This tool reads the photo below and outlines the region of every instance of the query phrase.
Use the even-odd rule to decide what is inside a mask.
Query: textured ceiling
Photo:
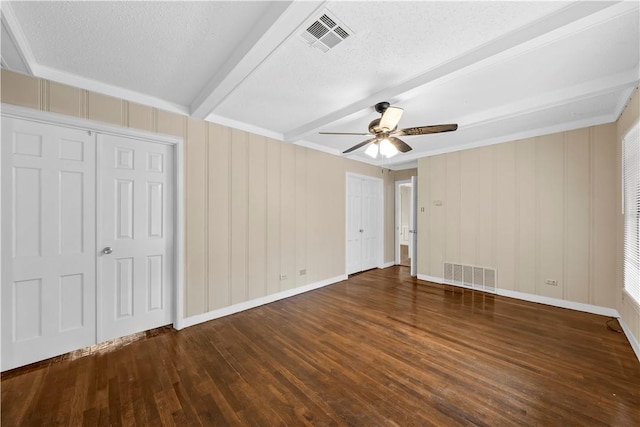
[[[369,121],[379,116],[372,108],[378,101],[388,101],[405,110],[399,127],[458,122],[459,131],[436,135],[403,137],[415,150],[384,161],[384,165],[402,169],[421,156],[615,121],[639,80],[639,2],[482,1],[462,2],[355,2],[349,1],[305,2],[89,2],[2,2],[2,61],[3,67],[255,132],[338,155],[366,137],[318,135],[319,131],[366,132]],[[308,46],[299,35],[325,11],[349,29],[352,35],[326,53]],[[358,160],[376,163],[358,150],[348,156]]]

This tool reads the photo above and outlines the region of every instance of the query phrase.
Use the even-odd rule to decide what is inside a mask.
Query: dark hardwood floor
[[[407,267],[394,267],[355,275],[347,281],[180,331],[169,330],[113,350],[2,374],[2,426],[158,425],[335,426],[437,425],[522,426],[640,426],[640,365],[624,335],[608,330],[605,317],[418,281],[409,277]]]
[[[411,265],[411,260],[409,256],[409,246],[407,245],[400,245],[400,264],[398,265],[410,267]]]

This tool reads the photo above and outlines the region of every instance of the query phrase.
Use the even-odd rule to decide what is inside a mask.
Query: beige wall
[[[634,336],[636,341],[640,343],[640,307],[631,298],[627,297],[623,291],[623,220],[622,209],[617,209],[617,245],[617,276],[616,285],[617,309],[625,323],[626,323]],[[622,167],[621,160],[621,142],[624,137],[631,128],[640,121],[640,95],[638,90],[636,89],[635,93],[623,112],[617,123],[617,138],[616,169],[616,175],[621,176]],[[622,189],[619,184],[616,189],[616,206],[622,207]]]
[[[616,236],[615,232],[616,216],[619,209],[615,191],[619,183],[619,176],[616,170],[616,125],[610,124],[419,159],[418,270],[420,274],[443,278],[443,261],[496,268],[498,288],[612,308],[616,308]],[[547,279],[558,280],[558,286],[544,284]],[[443,201],[441,206],[433,205],[436,200]]]
[[[181,137],[185,140],[186,255],[185,316],[191,316],[274,293],[342,275],[345,271],[345,177],[347,172],[378,177],[384,179],[385,211],[385,237],[384,262],[389,263],[394,261],[394,181],[408,172],[395,172],[203,121],[71,87],[2,70],[1,92],[2,102]],[[286,280],[279,279],[281,273],[288,275]],[[300,270],[306,270],[306,275],[300,275]]]

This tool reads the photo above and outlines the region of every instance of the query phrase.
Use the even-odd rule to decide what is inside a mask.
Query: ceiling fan
[[[397,107],[392,107],[389,102],[380,102],[375,105],[375,110],[382,115],[381,117],[370,122],[368,133],[324,132],[319,132],[320,134],[337,135],[372,135],[373,137],[351,147],[342,153],[345,154],[352,152],[368,144],[373,143],[366,151],[367,154],[375,158],[379,153],[386,157],[391,157],[399,152],[407,152],[413,150],[410,146],[396,136],[409,136],[429,134],[454,131],[458,128],[458,124],[444,124],[414,127],[401,129],[396,129],[404,110]]]

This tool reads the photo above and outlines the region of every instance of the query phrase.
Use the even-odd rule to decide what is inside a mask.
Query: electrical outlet
[[[286,274],[280,274],[280,280],[286,280],[288,278]]]
[[[549,279],[548,279],[544,282],[548,285],[556,286],[558,285],[558,281],[557,280]]]

